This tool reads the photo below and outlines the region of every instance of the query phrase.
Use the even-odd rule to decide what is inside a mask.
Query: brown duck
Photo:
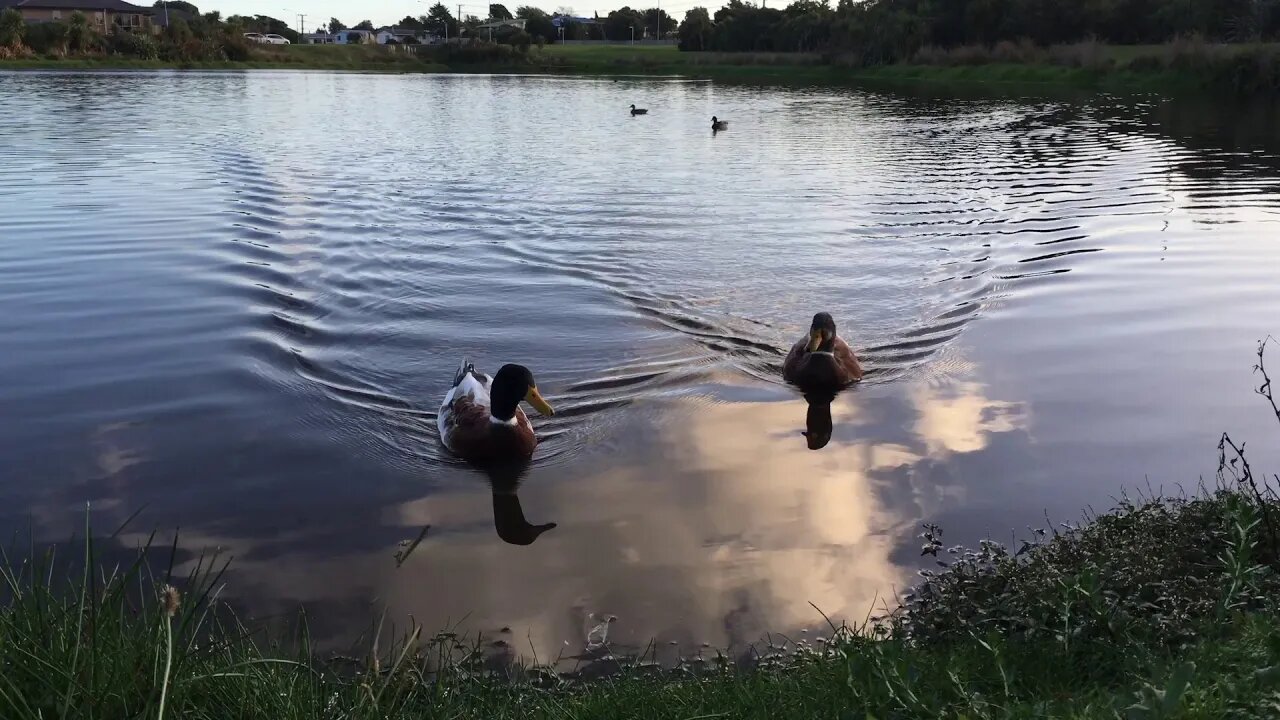
[[[443,445],[456,455],[473,462],[500,462],[526,460],[531,456],[538,442],[531,423],[519,405],[525,400],[545,417],[555,413],[538,391],[532,374],[525,366],[509,364],[502,367],[494,377],[476,371],[473,365],[464,361],[439,410],[437,424]]]
[[[807,390],[822,389],[839,389],[863,378],[863,371],[853,351],[846,342],[837,335],[835,322],[829,313],[821,312],[814,316],[808,335],[794,345],[784,361],[783,372],[785,380]]]

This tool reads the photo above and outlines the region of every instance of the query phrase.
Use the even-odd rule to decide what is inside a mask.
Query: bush
[[[26,29],[25,22],[20,12],[13,8],[8,8],[0,12],[0,48],[15,50],[21,48],[24,35]]]
[[[242,36],[234,33],[228,33],[222,38],[221,47],[221,55],[227,60],[232,61],[243,62],[249,60],[252,54],[252,50],[249,41]]]
[[[159,59],[159,46],[155,39],[148,34],[117,32],[111,36],[108,47],[111,53],[147,60]]]
[[[526,52],[533,42],[533,38],[526,31],[520,30],[510,34],[502,40],[506,44],[519,48],[522,52]]]
[[[101,45],[100,39],[90,26],[88,19],[82,11],[75,11],[70,16],[68,26],[68,34],[67,38],[69,51],[75,53],[84,53],[100,49]]]
[[[69,29],[65,23],[56,22],[39,23],[28,26],[25,33],[25,41],[28,46],[37,53],[55,55],[64,55],[66,51]]]

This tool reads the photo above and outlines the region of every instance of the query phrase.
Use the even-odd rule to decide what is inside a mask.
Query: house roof
[[[151,15],[155,12],[154,8],[138,6],[121,0],[0,0],[0,9],[9,7],[21,9],[64,9],[69,10],[122,12]]]
[[[377,30],[378,33],[386,32],[398,36],[414,36],[422,32],[412,28],[385,26]]]

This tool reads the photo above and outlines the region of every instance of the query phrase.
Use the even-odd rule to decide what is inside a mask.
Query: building
[[[375,35],[372,31],[356,29],[346,29],[332,34],[334,44],[373,44],[375,41]]]
[[[377,44],[385,45],[390,44],[429,44],[431,41],[425,32],[403,27],[384,27],[377,30],[375,37]]]
[[[306,44],[335,44],[337,35],[322,31],[320,32],[302,34],[301,41]]]
[[[100,33],[107,34],[114,32],[137,32],[154,33],[158,29],[154,22],[155,9],[131,4],[122,0],[0,0],[0,10],[15,8],[27,23],[65,22],[77,11],[85,15],[91,28]]]

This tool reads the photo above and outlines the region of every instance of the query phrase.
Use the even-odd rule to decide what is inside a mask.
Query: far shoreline
[[[1225,87],[1210,61],[1192,66],[1175,60],[1171,46],[1101,46],[1091,51],[1103,58],[1083,67],[1043,62],[974,61],[971,51],[963,62],[916,63],[858,66],[815,54],[682,52],[671,46],[551,46],[522,53],[482,53],[436,52],[427,57],[402,53],[372,53],[368,47],[298,46],[245,61],[178,62],[110,56],[0,60],[0,71],[49,70],[86,71],[209,71],[298,70],[392,74],[534,74],[584,76],[681,77],[695,79],[761,81],[781,84],[796,83],[998,86],[1058,87],[1097,91],[1149,91],[1175,94],[1235,92],[1239,94],[1271,96],[1280,94],[1280,88],[1265,85],[1261,63],[1259,79],[1237,80],[1237,87]],[[1272,46],[1259,46],[1258,52],[1279,52]]]

